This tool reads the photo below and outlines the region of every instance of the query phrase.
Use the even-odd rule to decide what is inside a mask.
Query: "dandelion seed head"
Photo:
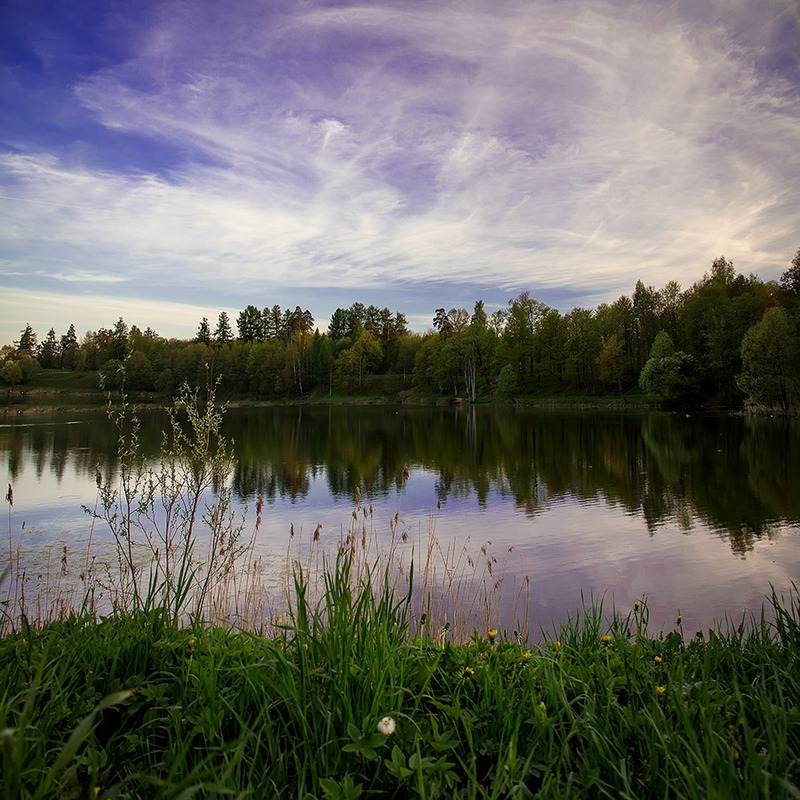
[[[394,733],[396,727],[394,719],[389,716],[385,716],[377,723],[377,731],[383,735],[388,736]]]

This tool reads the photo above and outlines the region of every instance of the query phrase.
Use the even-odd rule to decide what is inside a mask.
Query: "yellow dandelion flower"
[[[613,638],[609,635],[607,634],[603,636],[601,640],[603,644],[609,644]]]
[[[658,655],[657,655],[655,656],[654,657],[654,661],[657,665],[662,663],[662,657]]]
[[[656,689],[656,694],[658,698],[662,698],[665,696],[666,692],[666,687],[662,686],[657,686]]]
[[[463,673],[467,676],[471,676],[475,674],[474,669],[470,667],[466,667]]]
[[[494,642],[498,634],[498,630],[496,629],[492,629],[488,631],[488,638],[490,642]]]
[[[634,608],[637,609],[639,609],[641,604],[639,601],[636,601],[634,604]]]
[[[191,637],[193,638],[189,638],[188,642],[188,646],[190,650],[194,649],[195,642],[195,638]]]
[[[532,657],[532,654],[530,650],[527,650],[523,655],[523,657],[527,659]]]
[[[557,640],[554,644],[554,649],[557,651],[561,649],[561,642]]]
[[[682,616],[680,613],[677,617],[677,623],[679,626],[682,622]]]

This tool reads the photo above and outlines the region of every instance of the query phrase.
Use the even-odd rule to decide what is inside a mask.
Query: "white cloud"
[[[315,312],[315,289],[351,290],[353,302],[368,288],[391,292],[409,284],[433,280],[517,289],[569,287],[587,306],[631,291],[637,278],[659,286],[673,278],[687,286],[722,252],[742,270],[777,277],[797,247],[800,102],[778,75],[771,83],[754,69],[754,54],[723,26],[680,17],[675,7],[605,3],[511,3],[500,7],[477,2],[468,4],[295,10],[290,17],[265,17],[259,4],[246,5],[238,18],[214,17],[212,28],[195,7],[164,5],[158,25],[138,31],[139,48],[127,62],[95,73],[76,86],[75,97],[106,127],[152,138],[156,147],[187,148],[198,155],[147,174],[67,163],[37,150],[2,156],[0,195],[6,230],[4,250],[11,271],[98,283],[114,275],[177,302],[188,287],[213,299],[220,287],[243,307],[255,297],[302,290],[298,301]],[[424,318],[429,309],[400,309]]]

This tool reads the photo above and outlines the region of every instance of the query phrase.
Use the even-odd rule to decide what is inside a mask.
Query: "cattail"
[[[322,527],[322,523],[318,523],[315,530],[313,535],[313,539],[315,542],[319,540]]]
[[[8,485],[8,489],[6,495],[6,499],[10,505],[11,506],[13,507],[13,490],[12,485],[10,482]]]

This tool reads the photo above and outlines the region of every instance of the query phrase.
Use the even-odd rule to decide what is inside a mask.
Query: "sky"
[[[563,312],[631,295],[637,280],[658,288],[675,279],[686,289],[722,254],[742,273],[777,280],[800,247],[800,3],[796,0],[375,0],[328,2],[311,0],[0,0],[0,344],[12,342],[28,322],[39,335],[110,328],[119,317],[166,337],[193,338],[203,316],[214,326],[222,309],[234,320],[246,305],[309,309],[322,331],[334,309],[360,302],[403,312],[413,331],[430,329],[436,307],[469,309],[481,298],[492,312],[524,292]]]

